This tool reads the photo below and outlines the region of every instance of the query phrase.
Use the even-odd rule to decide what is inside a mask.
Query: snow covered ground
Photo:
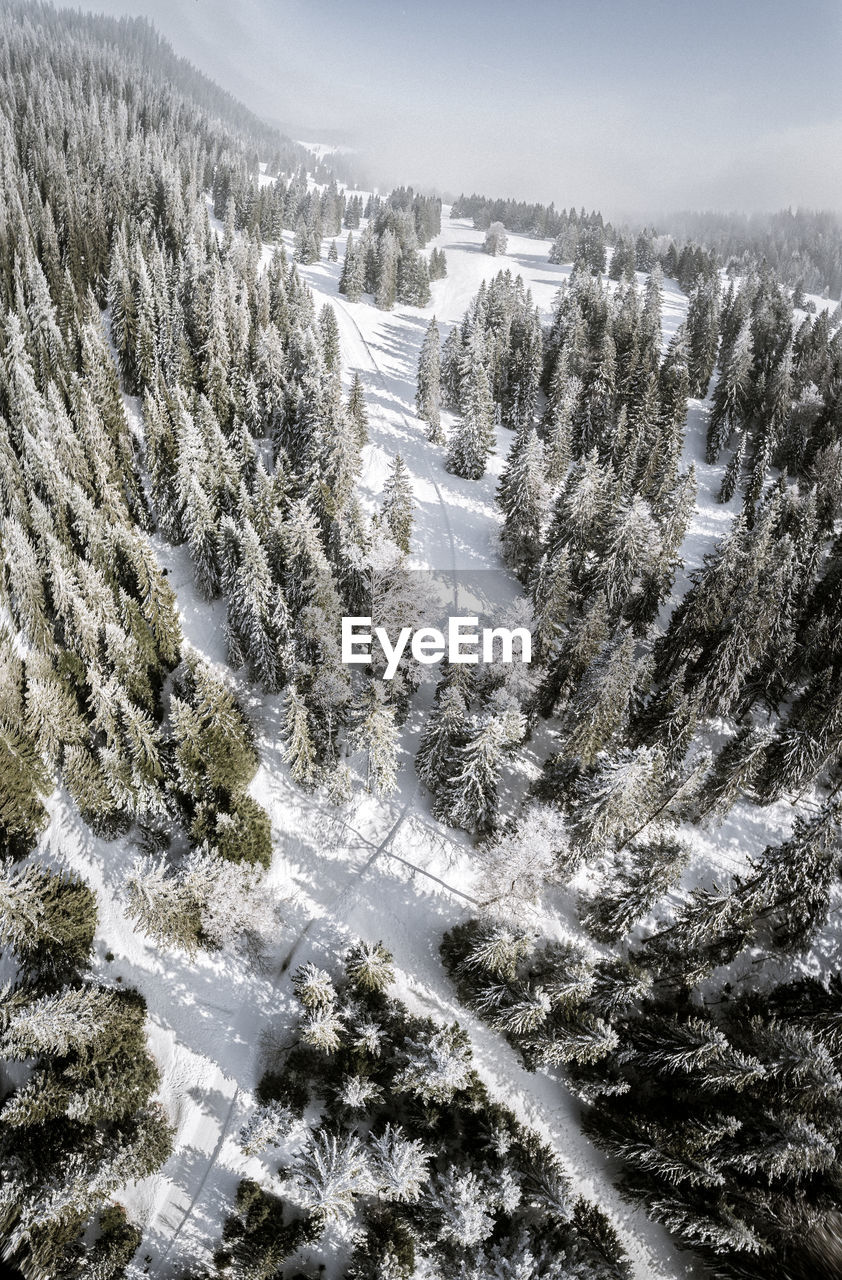
[[[266,1045],[284,1045],[294,1015],[289,980],[297,965],[311,959],[330,968],[348,938],[382,939],[397,957],[400,994],[415,1010],[462,1023],[470,1030],[479,1071],[493,1092],[551,1141],[576,1188],[595,1199],[611,1215],[640,1280],[702,1275],[659,1227],[621,1199],[612,1183],[613,1165],[582,1135],[575,1102],[555,1077],[527,1073],[509,1045],[459,1006],[437,955],[441,934],[473,909],[474,860],[468,839],[434,821],[412,765],[420,719],[417,706],[402,735],[399,790],[386,802],[359,791],[344,812],[294,786],[281,759],[282,698],[263,695],[227,667],[222,629],[224,604],[203,602],[194,590],[188,553],[155,538],[156,552],[177,591],[185,640],[235,689],[257,730],[262,765],[251,790],[270,814],[276,851],[268,882],[282,899],[278,924],[261,962],[228,953],[189,958],[159,948],[133,929],[120,904],[128,854],[124,841],[109,843],[94,838],[61,792],[53,798],[45,847],[54,863],[75,867],[96,889],[101,907],[95,970],[104,979],[138,987],[147,998],[153,1050],[162,1068],[162,1100],[176,1128],[176,1151],[161,1173],[132,1187],[123,1199],[145,1230],[143,1254],[150,1275],[163,1278],[209,1258],[240,1177],[247,1173],[272,1186],[271,1164],[242,1156],[235,1139],[250,1110]],[[371,441],[364,451],[363,494],[370,507],[379,502],[388,462],[399,450],[412,476],[416,503],[412,562],[420,569],[484,571],[493,576],[500,607],[518,596],[519,586],[502,564],[497,545],[500,522],[493,495],[510,437],[504,432],[485,479],[475,483],[446,473],[443,451],[429,443],[413,409],[417,356],[428,319],[435,313],[444,334],[459,321],[481,282],[507,268],[523,277],[545,319],[568,268],[548,264],[549,242],[509,234],[507,256],[492,258],[482,252],[482,235],[466,222],[445,218],[436,246],[446,250],[448,278],[434,283],[429,308],[400,307],[384,314],[367,301],[348,303],[337,291],[345,232],[339,237],[340,261],[300,268],[320,306],[328,300],[337,311],[346,386],[358,371],[367,395]],[[717,832],[698,835],[696,864],[721,877],[783,833],[792,816],[779,806],[762,813],[744,805]],[[686,587],[686,574],[727,530],[734,509],[715,503],[722,470],[702,462],[704,407],[692,405],[687,449],[699,470],[699,506],[685,546],[686,568],[675,589]],[[665,281],[663,318],[665,343],[686,313],[686,299],[674,282]],[[562,931],[570,915],[570,898],[560,895],[542,922],[549,933]],[[523,768],[538,768],[540,747],[533,745]]]

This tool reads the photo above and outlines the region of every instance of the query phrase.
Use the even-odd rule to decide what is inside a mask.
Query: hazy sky
[[[800,205],[842,208],[842,0],[519,0],[418,0],[412,4],[389,0],[94,0],[90,7],[107,12],[148,14],[178,50],[256,110],[312,142],[329,130],[346,132],[380,179],[601,207],[610,214],[695,207],[756,209]]]

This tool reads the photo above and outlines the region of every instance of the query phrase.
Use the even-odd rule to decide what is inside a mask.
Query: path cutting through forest
[[[472,911],[475,858],[468,837],[437,824],[412,766],[421,723],[416,710],[401,733],[398,790],[388,801],[359,793],[344,814],[292,784],[281,755],[282,697],[265,695],[227,665],[223,633],[224,603],[202,601],[195,589],[188,550],[169,546],[156,536],[152,544],[176,591],[185,639],[237,693],[256,727],[262,765],[251,790],[271,816],[276,854],[267,881],[286,897],[280,934],[261,967],[230,953],[191,959],[159,949],[134,931],[121,906],[125,850],[85,836],[68,802],[56,810],[55,833],[73,824],[73,865],[94,884],[100,899],[99,954],[114,954],[113,970],[147,997],[153,1049],[163,1064],[163,1101],[176,1125],[176,1151],[164,1169],[123,1197],[146,1227],[143,1247],[155,1276],[170,1276],[204,1261],[216,1243],[238,1181],[246,1173],[272,1186],[273,1162],[243,1157],[234,1137],[251,1108],[262,1043],[282,1039],[297,1016],[290,983],[295,967],[309,960],[329,968],[352,936],[382,939],[396,956],[398,992],[416,1012],[462,1022],[471,1034],[477,1069],[490,1088],[551,1143],[576,1191],[592,1197],[609,1214],[631,1258],[636,1280],[673,1280],[701,1275],[673,1245],[665,1231],[621,1198],[613,1183],[614,1167],[582,1133],[577,1104],[558,1080],[545,1073],[527,1073],[510,1045],[458,1004],[437,954],[441,935]],[[420,344],[433,308],[379,312],[368,302],[353,305],[337,295],[338,264],[321,263],[301,270],[320,306],[329,300],[337,313],[346,385],[356,370],[363,380],[371,427],[360,485],[370,508],[378,503],[390,458],[399,450],[413,478],[416,501],[412,564],[453,576],[452,609],[459,608],[459,572],[482,570],[493,583],[502,610],[521,590],[498,556],[499,515],[493,497],[509,436],[501,428],[497,453],[482,482],[464,481],[445,472],[443,449],[431,444],[413,410],[415,367]],[[480,281],[505,268],[523,273],[546,317],[564,271],[546,264],[546,243],[510,236],[510,257],[493,260],[479,252],[480,235],[465,225],[446,223],[436,243],[447,251],[449,278],[432,286],[442,330],[457,322]],[[139,427],[137,403],[126,402]]]

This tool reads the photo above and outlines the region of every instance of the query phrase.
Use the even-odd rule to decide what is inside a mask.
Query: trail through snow
[[[399,791],[386,802],[359,791],[343,813],[292,784],[281,756],[282,697],[264,695],[227,666],[223,634],[224,604],[198,598],[186,547],[172,548],[156,536],[153,544],[176,592],[186,642],[206,659],[237,693],[256,728],[262,763],[251,790],[271,816],[275,854],[266,884],[284,898],[278,930],[261,963],[231,953],[187,957],[160,949],[134,930],[120,903],[127,853],[125,841],[105,842],[92,836],[63,792],[54,797],[46,848],[55,864],[73,866],[95,887],[101,905],[95,971],[104,978],[139,987],[148,1002],[151,1044],[163,1074],[162,1098],[176,1129],[176,1151],[160,1173],[131,1187],[122,1198],[143,1228],[149,1275],[165,1278],[208,1261],[239,1179],[246,1174],[272,1186],[272,1163],[243,1155],[234,1139],[251,1108],[264,1049],[286,1042],[295,1014],[289,978],[308,959],[331,968],[346,941],[357,935],[384,941],[397,958],[399,994],[417,1011],[464,1023],[472,1037],[478,1070],[493,1092],[551,1141],[576,1189],[592,1197],[609,1214],[633,1262],[636,1280],[679,1280],[703,1274],[641,1210],[624,1202],[612,1183],[616,1168],[582,1133],[577,1104],[558,1079],[545,1073],[528,1074],[507,1042],[458,1005],[437,954],[442,933],[471,912],[474,862],[468,839],[434,821],[412,763],[420,729],[422,697],[416,703],[401,737]],[[357,370],[364,384],[371,425],[360,488],[370,509],[379,502],[389,461],[399,450],[414,480],[413,565],[453,575],[453,608],[458,608],[459,572],[481,570],[488,574],[501,611],[521,593],[497,550],[500,516],[493,497],[510,437],[501,427],[487,476],[477,483],[447,474],[442,450],[430,444],[413,409],[417,356],[428,320],[435,312],[443,332],[459,321],[480,283],[505,268],[523,276],[545,320],[567,268],[548,264],[549,242],[510,235],[508,255],[493,259],[481,251],[482,235],[467,224],[445,218],[437,245],[447,252],[448,277],[434,284],[432,306],[380,312],[369,301],[351,304],[337,294],[340,262],[300,268],[320,305],[329,300],[338,316],[346,386]],[[707,502],[687,541],[690,568],[725,528],[731,513]],[[664,289],[664,332],[667,340],[686,312],[686,299],[669,280]],[[544,924],[553,933],[559,922],[550,913]]]

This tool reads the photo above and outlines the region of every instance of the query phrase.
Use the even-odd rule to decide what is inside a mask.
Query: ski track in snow
[[[241,1176],[277,1187],[272,1161],[244,1157],[232,1136],[251,1110],[265,1047],[284,1043],[297,1016],[290,983],[294,960],[335,968],[337,953],[356,935],[384,941],[397,958],[397,992],[415,1012],[460,1022],[470,1031],[477,1070],[493,1092],[553,1144],[576,1191],[590,1196],[608,1212],[633,1263],[636,1280],[680,1280],[706,1274],[675,1247],[665,1231],[622,1198],[612,1182],[618,1168],[583,1135],[576,1102],[555,1075],[527,1072],[508,1043],[458,1003],[437,954],[442,933],[470,914],[473,862],[469,840],[435,822],[412,764],[420,730],[423,684],[401,736],[399,786],[386,802],[358,791],[342,813],[294,785],[283,763],[280,739],[283,698],[262,693],[227,665],[222,628],[225,606],[198,597],[186,547],[171,547],[155,534],[152,544],[176,591],[185,641],[234,689],[255,726],[262,762],[251,789],[272,819],[274,854],[266,885],[283,897],[280,925],[261,963],[229,952],[188,957],[159,948],[134,930],[121,905],[128,842],[98,840],[83,823],[64,792],[55,793],[42,850],[53,864],[75,868],[97,890],[100,911],[94,974],[139,987],[148,1003],[151,1047],[162,1069],[161,1099],[176,1130],[174,1154],[160,1172],[129,1187],[120,1199],[145,1230],[141,1253],[151,1276],[168,1277],[209,1261]],[[432,284],[432,306],[380,312],[370,302],[348,303],[336,293],[341,261],[299,268],[320,306],[329,300],[339,323],[345,385],[358,370],[366,393],[370,432],[359,489],[369,510],[380,500],[388,462],[400,450],[413,478],[416,503],[412,564],[452,574],[456,609],[459,571],[481,569],[491,573],[501,609],[521,594],[519,586],[500,560],[497,542],[501,520],[493,496],[511,435],[499,427],[497,450],[482,481],[464,481],[445,472],[443,450],[427,442],[425,428],[413,413],[416,359],[427,323],[435,312],[443,335],[460,320],[480,284],[505,268],[523,276],[545,321],[568,268],[548,264],[549,242],[509,234],[507,255],[493,259],[481,251],[482,235],[467,223],[446,218],[435,244],[447,253],[448,277]],[[686,455],[696,459],[700,479],[698,508],[684,548],[686,565],[674,591],[686,589],[686,575],[727,529],[736,507],[715,504],[721,470],[701,461],[703,405],[691,404]],[[701,832],[697,860],[722,875],[764,847],[786,815],[739,808],[712,837]],[[686,314],[686,300],[674,282],[665,281],[663,317],[665,343]],[[556,933],[570,912],[569,897],[547,909],[542,925]],[[139,430],[139,405],[127,398],[127,410]]]

